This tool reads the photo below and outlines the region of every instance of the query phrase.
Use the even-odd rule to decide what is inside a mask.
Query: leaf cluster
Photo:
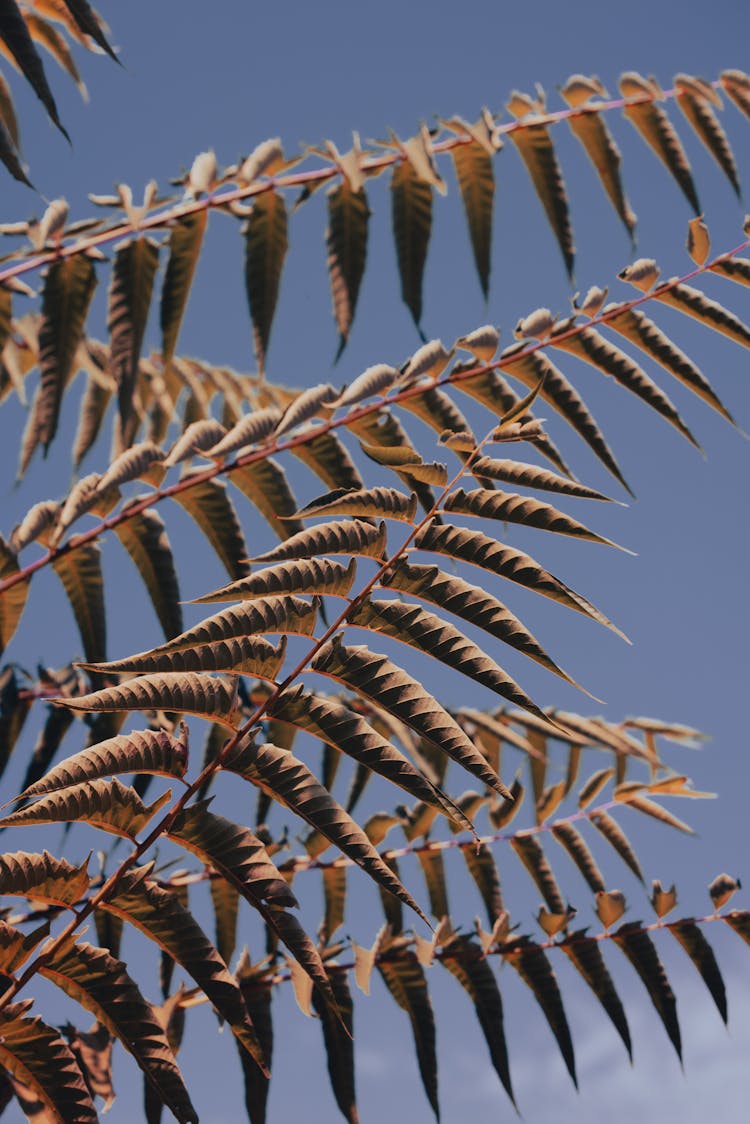
[[[644,884],[643,860],[621,819],[645,817],[687,834],[691,827],[662,801],[703,797],[666,755],[703,741],[699,732],[673,722],[633,717],[620,721],[542,706],[521,683],[528,659],[576,690],[580,686],[511,608],[518,585],[626,638],[602,610],[510,540],[546,544],[563,535],[591,551],[617,545],[593,528],[608,495],[578,480],[536,413],[542,401],[591,449],[618,488],[629,491],[622,467],[567,370],[570,355],[617,382],[694,445],[696,440],[661,384],[673,377],[732,426],[735,420],[708,379],[657,321],[664,304],[746,348],[750,327],[702,290],[706,273],[748,286],[747,242],[713,257],[690,166],[662,101],[674,100],[738,192],[736,163],[718,116],[720,90],[750,116],[750,78],[728,70],[714,84],[679,74],[671,91],[629,72],[611,101],[598,80],[574,75],[561,90],[569,108],[549,114],[542,93],[510,95],[511,126],[484,111],[475,125],[450,117],[437,128],[340,153],[331,142],[303,154],[317,165],[300,173],[273,139],[222,172],[213,153],[201,153],[181,180],[184,197],[165,203],[150,184],[139,208],[125,185],[93,202],[123,213],[110,224],[67,225],[67,205],[53,202],[40,222],[4,227],[31,240],[0,271],[0,396],[36,383],[21,449],[20,471],[55,439],[65,396],[79,371],[86,379],[73,455],[76,468],[94,446],[111,402],[115,413],[114,455],[61,498],[37,501],[0,542],[0,645],[11,652],[35,574],[52,567],[75,617],[84,659],[33,675],[11,661],[0,670],[0,772],[20,744],[31,709],[46,708],[20,793],[6,802],[0,828],[16,831],[53,824],[112,835],[122,848],[97,868],[41,850],[0,854],[0,891],[20,900],[0,917],[0,1093],[34,1116],[70,1124],[97,1119],[96,1099],[111,1104],[113,1046],[127,1050],[143,1072],[146,1119],[198,1120],[176,1057],[194,1005],[208,1003],[236,1040],[252,1124],[265,1122],[274,1044],[273,989],[291,981],[300,1010],[320,1020],[335,1103],[350,1124],[357,1121],[351,978],[368,994],[373,970],[409,1021],[426,1098],[439,1116],[436,1026],[428,985],[431,966],[442,965],[458,982],[474,1010],[499,1082],[515,1105],[501,994],[493,964],[505,960],[531,990],[576,1083],[575,1047],[555,966],[560,950],[590,989],[630,1055],[632,1043],[625,1003],[607,961],[614,944],[638,975],[679,1057],[682,1043],[675,997],[658,946],[665,929],[685,950],[726,1022],[727,988],[705,928],[720,918],[750,944],[750,913],[724,909],[739,883],[724,874],[711,883],[712,913],[668,921],[677,892],[651,885],[656,922],[624,921],[625,894],[610,883],[610,865]],[[690,273],[663,281],[655,260],[638,257],[617,278],[637,291],[607,304],[607,289],[590,289],[563,319],[540,307],[518,322],[514,343],[500,351],[498,329],[485,324],[446,345],[427,339],[405,362],[372,365],[347,386],[286,387],[265,376],[268,347],[288,241],[289,191],[302,188],[296,206],[327,184],[327,255],[340,354],[350,335],[366,261],[370,181],[388,170],[401,295],[419,327],[434,192],[445,191],[441,157],[454,164],[482,290],[488,287],[496,156],[506,137],[522,157],[572,276],[574,242],[552,128],[566,121],[594,163],[618,217],[633,237],[636,223],[620,178],[620,155],[603,115],[620,108],[656,153],[697,213],[689,228]],[[214,209],[240,221],[258,372],[243,374],[177,354],[190,289]],[[113,532],[136,566],[164,633],[164,642],[109,660],[102,544]],[[173,500],[189,515],[226,570],[227,583],[194,599],[200,619],[187,624],[180,589],[188,572],[167,534]],[[51,50],[45,17],[10,1],[0,6],[0,36],[58,125],[34,41]],[[368,948],[349,937],[348,882],[354,873],[374,882],[385,922]],[[40,1018],[22,994],[41,975],[96,1020],[89,1031]],[[128,930],[139,929],[160,956],[161,1002],[148,1001],[121,946]],[[517,859],[542,899],[534,934],[504,892],[498,853]],[[458,851],[485,915],[472,925],[452,922],[446,856]],[[421,669],[429,658],[485,696],[483,706],[450,706],[431,691]],[[105,245],[113,244],[105,342],[88,335],[87,318]],[[113,53],[88,4],[51,5],[69,33]],[[600,926],[579,928],[557,873],[564,852]],[[252,824],[221,815],[220,781],[227,775],[256,799]],[[300,915],[295,885],[300,878],[320,878],[324,913],[316,934]],[[21,278],[44,269],[38,312],[13,317],[14,294],[33,295]],[[161,351],[142,355],[164,249],[159,305]],[[207,934],[195,904],[207,887],[215,930]],[[176,873],[159,856],[164,845],[190,865]],[[387,811],[363,811],[374,790],[388,795]],[[72,730],[80,747],[60,761],[57,753]],[[531,822],[510,827],[526,796]],[[274,539],[259,551],[258,516]],[[82,939],[86,921],[94,922],[96,944]],[[302,825],[298,853],[283,854]],[[202,756],[189,747],[204,729]],[[267,826],[285,816],[284,834]]]

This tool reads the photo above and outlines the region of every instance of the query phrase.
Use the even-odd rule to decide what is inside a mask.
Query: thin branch
[[[516,364],[526,356],[551,346],[551,341],[546,339],[530,345],[507,359],[500,358],[489,363],[479,363],[456,374],[451,372],[431,382],[414,384],[385,397],[351,410],[342,416],[307,428],[297,435],[283,440],[273,440],[227,464],[218,463],[164,488],[158,489],[138,502],[103,520],[88,531],[73,536],[60,546],[49,550],[43,555],[0,582],[0,596],[17,584],[29,581],[32,575],[61,557],[97,540],[106,531],[112,530],[166,499],[220,476],[231,476],[232,472],[305,444],[321,436],[357,421],[390,406],[397,406],[430,388],[457,385],[480,375]],[[746,239],[729,251],[723,252],[701,266],[658,286],[650,292],[621,303],[613,311],[601,313],[556,335],[555,341],[565,341],[590,328],[602,325],[625,312],[638,307],[674,288],[710,271],[714,265],[730,258],[750,246],[750,239]]]
[[[40,269],[56,260],[78,255],[111,243],[129,235],[165,228],[184,218],[204,210],[222,210],[233,204],[271,190],[316,185],[343,175],[334,164],[308,171],[272,177],[262,182],[211,193],[200,199],[188,199],[135,222],[125,221],[51,250],[34,254],[19,262],[0,271],[0,285],[9,280]],[[632,105],[672,99],[678,95],[676,88],[652,94],[644,94],[638,97],[609,99],[541,114],[530,114],[524,119],[500,124],[493,118],[498,134],[506,135],[539,125],[556,124],[570,118],[619,109]],[[376,173],[404,159],[400,151],[362,160],[362,170],[366,173]],[[435,154],[447,153],[456,148],[473,143],[469,134],[459,134],[433,144]],[[720,79],[710,83],[717,90],[722,89]]]
[[[184,807],[208,779],[221,768],[223,762],[258,723],[273,702],[291,686],[329,639],[333,637],[365,599],[373,587],[404,553],[413,539],[434,517],[448,496],[480,453],[496,427],[492,426],[483,440],[478,442],[458,471],[442,490],[432,507],[412,529],[394,555],[384,561],[355,597],[350,600],[320,638],[315,640],[310,649],[280,684],[276,685],[268,695],[226,743],[216,757],[206,764],[196,779],[188,785],[178,799],[141,842],[136,844],[133,850],[98,890],[71,919],[58,935],[48,943],[17,979],[13,979],[0,998],[1,1010],[53,956],[57,950],[101,903],[115,893],[123,876],[157,840],[166,834]],[[266,907],[256,902],[258,912],[268,920]]]
[[[436,946],[434,952],[434,961],[456,960],[471,961],[485,960],[487,956],[498,956],[505,960],[513,960],[518,954],[518,949],[508,949],[502,944],[494,944],[484,952],[477,946],[459,946],[452,949],[449,939],[444,947]],[[703,925],[726,919],[724,914],[715,912],[701,917],[682,918],[670,921],[662,919],[646,924],[642,924],[631,932],[648,933],[677,929],[687,921]],[[617,930],[606,929],[598,933],[568,936],[564,941],[567,946],[594,940],[599,942],[616,939]],[[260,987],[277,985],[292,981],[292,972],[275,969],[267,976],[261,976],[250,981]],[[398,949],[376,954],[374,964],[402,959],[406,951],[416,943],[413,937],[406,937],[407,944]],[[533,947],[545,951],[562,948],[562,943],[552,938],[543,941],[533,941]],[[195,1006],[208,1001],[204,996],[199,998],[195,990],[185,993],[184,1007]],[[326,963],[326,967],[338,972],[349,972],[355,969],[355,960],[342,963]],[[336,942],[343,953],[352,947],[353,941]]]

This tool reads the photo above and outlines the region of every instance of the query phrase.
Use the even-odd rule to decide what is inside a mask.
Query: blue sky
[[[435,114],[475,118],[484,104],[497,112],[513,88],[546,87],[552,109],[562,106],[554,89],[575,71],[598,74],[612,93],[625,68],[656,75],[665,87],[679,70],[715,79],[722,67],[748,68],[746,49],[750,20],[745,2],[632,3],[615,8],[597,3],[507,5],[471,0],[459,4],[320,1],[314,5],[173,2],[121,5],[101,1],[125,69],[102,58],[79,58],[92,98],[85,106],[65,78],[52,71],[61,114],[75,144],[70,151],[18,80],[12,79],[32,178],[47,198],[66,196],[74,218],[88,215],[87,192],[107,193],[118,180],[139,189],[152,176],[162,185],[208,146],[227,164],[267,137],[280,136],[288,150],[331,137],[344,150],[355,128],[363,138],[383,137],[388,127],[407,137]],[[678,882],[684,912],[707,913],[706,883],[723,868],[750,880],[746,834],[747,751],[747,484],[750,444],[675,384],[667,389],[706,451],[705,461],[670,429],[588,368],[565,364],[602,423],[639,501],[580,516],[637,553],[638,558],[568,542],[537,547],[537,556],[607,612],[634,640],[632,647],[544,602],[519,601],[523,619],[572,674],[605,701],[607,718],[643,713],[686,723],[712,734],[702,753],[673,752],[668,760],[721,798],[681,810],[700,831],[696,841],[650,827],[641,834],[649,877]],[[726,1034],[691,966],[678,950],[666,957],[683,1016],[686,1066],[683,1075],[636,976],[610,956],[628,1006],[635,1044],[635,1069],[583,986],[561,965],[578,1052],[581,1094],[575,1095],[545,1023],[508,967],[501,974],[516,1092],[525,1121],[620,1122],[672,1118],[695,1124],[712,1112],[730,1118],[747,1102],[750,998],[746,956],[738,938],[714,926],[712,931],[730,993],[730,1032]],[[373,362],[400,363],[419,343],[399,298],[384,181],[368,188],[373,212],[369,261],[350,344],[335,371],[330,368],[336,342],[325,270],[323,193],[294,216],[291,249],[269,354],[269,376],[290,385],[349,380]],[[570,295],[561,259],[517,155],[508,144],[497,160],[498,187],[490,298],[486,307],[477,285],[452,172],[447,200],[438,199],[425,283],[424,331],[447,342],[488,320],[501,326],[507,343],[516,320],[540,304],[564,312]],[[214,215],[179,350],[248,371],[253,368],[251,336],[241,279],[241,243],[231,221]],[[364,1122],[390,1116],[420,1124],[431,1119],[419,1082],[405,1019],[378,987],[372,999],[357,998],[360,1111]],[[488,1124],[513,1113],[491,1070],[469,1007],[448,975],[434,983],[439,1022],[443,1119],[447,1124]],[[609,119],[623,153],[625,185],[639,220],[639,253],[657,258],[666,276],[689,269],[684,243],[689,212],[678,191],[626,121]],[[302,1117],[321,1122],[337,1118],[323,1069],[319,1028],[298,1014],[288,993],[277,996],[277,1063],[270,1104],[270,1124]],[[561,127],[555,132],[569,190],[578,248],[577,285],[608,284],[631,257],[628,242],[575,140]],[[233,1046],[205,1010],[192,1013],[182,1062],[203,1121],[224,1124],[238,1118],[240,1086]],[[666,311],[658,320],[706,373],[743,428],[750,431],[748,352]],[[59,664],[70,657],[71,625],[51,577],[33,587],[18,662]],[[676,110],[670,111],[690,154],[716,252],[740,242],[743,210]],[[33,501],[57,492],[69,473],[70,410],[48,462],[34,464],[20,490],[4,497],[4,533]],[[157,642],[156,621],[127,611],[134,583],[123,573],[110,623],[112,657]],[[532,667],[522,681],[539,701],[595,714],[597,706]],[[744,183],[750,183],[750,124],[730,105],[724,116]],[[117,1124],[137,1115],[140,1080],[120,1059],[119,1095],[108,1119]],[[2,476],[13,476],[21,409],[9,403],[0,417]],[[551,423],[581,478],[606,490],[611,486],[587,452]],[[30,193],[3,181],[3,221],[27,217],[44,205]],[[187,598],[223,581],[209,557],[199,552],[182,585]],[[349,929],[364,944],[380,922],[365,892]],[[750,321],[747,290],[717,282],[706,289]],[[612,876],[633,901],[628,918],[650,917],[643,892],[613,864]],[[536,896],[507,861],[508,886],[529,899],[516,917],[530,927]],[[318,886],[305,890],[304,917],[313,931],[320,915]],[[477,903],[457,888],[454,920],[471,921]],[[436,682],[449,704],[459,703],[455,681]],[[90,328],[103,334],[103,284]],[[99,448],[86,469],[101,469],[107,449]],[[175,542],[187,534],[175,518]],[[155,324],[146,344],[158,345]]]

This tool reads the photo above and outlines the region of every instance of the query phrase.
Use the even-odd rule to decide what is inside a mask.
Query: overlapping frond
[[[663,304],[745,348],[750,327],[703,288],[706,273],[749,285],[750,265],[737,250],[713,257],[692,170],[666,105],[673,100],[738,194],[738,167],[720,118],[721,92],[750,117],[750,78],[728,70],[713,84],[681,73],[670,92],[630,71],[612,101],[599,80],[575,74],[560,91],[569,109],[548,113],[543,92],[511,94],[505,125],[485,110],[473,125],[455,116],[405,139],[306,150],[301,174],[274,139],[229,169],[203,151],[181,179],[183,198],[162,202],[152,182],[136,206],[129,186],[92,199],[115,218],[69,226],[67,203],[53,200],[41,219],[1,228],[29,239],[0,269],[0,399],[34,390],[20,457],[21,471],[54,440],[69,388],[80,371],[86,378],[73,461],[95,448],[108,409],[116,413],[112,462],[76,481],[67,495],[35,503],[0,545],[0,643],[12,646],[34,574],[52,566],[73,610],[85,662],[32,675],[15,663],[0,669],[0,761],[4,768],[33,706],[51,700],[3,831],[58,823],[114,833],[125,857],[111,870],[23,851],[0,854],[0,891],[14,900],[0,921],[0,1061],[9,1074],[8,1095],[57,1121],[94,1121],[93,1095],[112,1101],[111,1035],[132,1052],[146,1075],[148,1124],[167,1106],[180,1121],[197,1119],[174,1058],[191,1005],[208,1002],[238,1041],[250,1120],[266,1121],[274,986],[290,979],[301,1010],[319,1015],[334,1099],[349,1124],[358,1122],[350,967],[364,991],[375,968],[409,1022],[428,1103],[439,1117],[437,1025],[430,994],[433,964],[450,971],[473,1006],[493,1069],[515,1105],[497,962],[508,961],[541,1009],[573,1082],[577,1081],[574,1039],[556,966],[561,948],[631,1055],[626,993],[608,964],[614,944],[638,976],[678,1055],[682,1047],[669,947],[695,967],[724,1022],[730,995],[707,931],[718,917],[750,944],[748,912],[723,910],[739,883],[724,874],[711,885],[712,914],[667,920],[677,893],[653,882],[654,924],[628,920],[626,892],[610,885],[611,864],[637,896],[651,871],[632,824],[647,816],[654,829],[693,830],[664,803],[704,796],[667,762],[668,750],[701,741],[695,730],[647,718],[621,722],[544,707],[522,687],[525,657],[577,688],[511,606],[518,585],[625,636],[599,608],[505,538],[530,531],[542,545],[564,534],[582,550],[613,544],[595,524],[608,495],[576,477],[536,415],[544,402],[575,432],[619,485],[629,490],[619,462],[574,382],[578,359],[631,395],[694,445],[692,432],[662,386],[662,371],[732,425],[734,418],[710,380],[659,323]],[[499,329],[485,324],[449,343],[424,337],[413,355],[370,366],[348,384],[287,387],[271,381],[272,333],[295,211],[326,184],[326,256],[340,356],[356,325],[378,175],[387,169],[400,293],[421,335],[434,193],[446,194],[445,163],[453,162],[481,289],[489,292],[496,158],[506,137],[522,159],[572,278],[575,250],[570,203],[554,132],[565,121],[580,142],[631,241],[636,230],[611,117],[621,108],[697,212],[689,227],[690,273],[662,282],[656,261],[638,258],[618,274],[638,295],[591,288],[561,320],[544,307],[519,316],[513,345],[499,352]],[[241,223],[245,280],[258,372],[248,375],[177,353],[214,209]],[[84,0],[0,3],[0,37],[58,125],[36,44],[44,47],[79,81],[64,35],[114,55],[97,15]],[[115,533],[145,584],[166,640],[134,654],[106,659],[104,540]],[[16,995],[39,974],[52,981],[98,1019],[98,1031],[60,1033],[29,1015]],[[189,515],[229,576],[194,584],[184,607],[186,547],[169,544],[175,503]],[[134,925],[159,948],[162,1009],[146,1002],[119,951],[122,925]],[[359,919],[348,897],[361,870],[375,882],[386,923],[367,950],[345,936]],[[97,226],[96,243],[113,246],[105,343],[89,337],[86,324],[95,286],[110,268],[85,235]],[[427,655],[479,694],[460,706],[438,698],[420,667]],[[489,928],[453,928],[454,879],[465,877]],[[0,159],[22,179],[12,107],[0,89]],[[516,861],[538,906],[539,933],[528,932],[529,903],[511,901],[500,873]],[[319,879],[324,913],[315,939],[295,893],[299,878]],[[230,820],[208,804],[233,777],[256,811]],[[13,317],[13,291],[26,291],[19,276],[43,268],[38,313]],[[201,766],[189,760],[184,714],[209,723]],[[200,891],[210,896],[217,939],[212,943],[196,920]],[[79,717],[89,733],[67,758],[54,759]],[[161,350],[146,354],[150,318],[158,297]],[[189,866],[176,872],[156,847],[167,840]],[[228,965],[246,939],[266,955]],[[85,920],[94,919],[100,949],[81,940]],[[389,810],[354,815],[385,792]],[[322,769],[308,765],[311,744],[322,743]]]

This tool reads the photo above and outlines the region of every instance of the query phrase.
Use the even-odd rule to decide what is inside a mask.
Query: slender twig
[[[210,193],[199,199],[189,199],[144,217],[137,222],[125,221],[51,250],[34,254],[0,271],[0,285],[9,280],[37,270],[59,259],[75,256],[111,243],[129,235],[167,227],[184,218],[204,210],[219,210],[270,190],[317,185],[342,174],[335,164],[307,171],[275,176],[261,182]],[[676,98],[678,90],[671,89],[650,95],[594,101],[584,105],[541,114],[533,113],[522,119],[506,123],[494,123],[500,135],[512,134],[537,125],[556,124],[567,119],[623,108],[627,106]],[[402,154],[398,151],[362,160],[362,170],[366,173],[375,173],[402,160]],[[473,138],[467,134],[459,134],[434,143],[433,150],[438,155],[471,143]],[[721,81],[715,80],[711,84],[716,90],[721,89]]]
[[[428,389],[460,384],[480,375],[514,365],[527,356],[551,346],[553,341],[544,339],[530,345],[505,359],[501,357],[489,363],[478,363],[455,374],[451,372],[428,383],[417,382],[386,397],[352,409],[342,416],[309,427],[297,435],[286,439],[272,440],[228,464],[219,463],[155,491],[117,513],[104,519],[88,531],[74,535],[64,543],[52,549],[0,582],[0,596],[15,585],[29,581],[33,574],[65,555],[75,551],[166,499],[174,497],[191,488],[259,462],[271,456],[303,446],[314,439],[378,412],[385,407],[396,406],[423,393]],[[662,294],[711,270],[714,265],[730,258],[750,246],[750,239],[746,239],[729,251],[723,252],[704,264],[657,287],[648,293],[618,304],[616,309],[602,313],[555,335],[555,343],[573,338],[586,330],[602,325],[627,311],[637,308]]]
[[[444,945],[437,945],[432,953],[435,962],[453,960],[472,962],[483,960],[489,956],[498,956],[505,960],[513,960],[521,951],[520,947],[506,947],[514,943],[511,936],[506,944],[496,942],[485,951],[476,945],[465,946],[452,944],[449,937]],[[619,932],[615,929],[606,929],[598,933],[576,933],[566,936],[563,942],[550,937],[543,941],[532,941],[532,948],[547,951],[594,941],[616,940]],[[641,924],[632,932],[647,933],[677,929],[687,921],[696,924],[708,924],[721,920],[726,921],[726,915],[717,912],[699,917],[682,918],[670,921],[662,919],[646,924]],[[392,962],[403,958],[415,943],[414,937],[399,933],[398,938],[404,938],[406,943],[395,949],[376,953],[373,963]],[[261,975],[248,981],[260,987],[274,986],[292,981],[292,972],[275,967],[265,976]],[[185,1000],[180,1006],[190,1007],[209,1002],[208,998],[192,990],[185,993]],[[342,963],[326,961],[326,969],[337,972],[347,972],[355,970],[356,962],[351,960]],[[352,949],[353,943],[349,940],[336,943],[339,955]]]

